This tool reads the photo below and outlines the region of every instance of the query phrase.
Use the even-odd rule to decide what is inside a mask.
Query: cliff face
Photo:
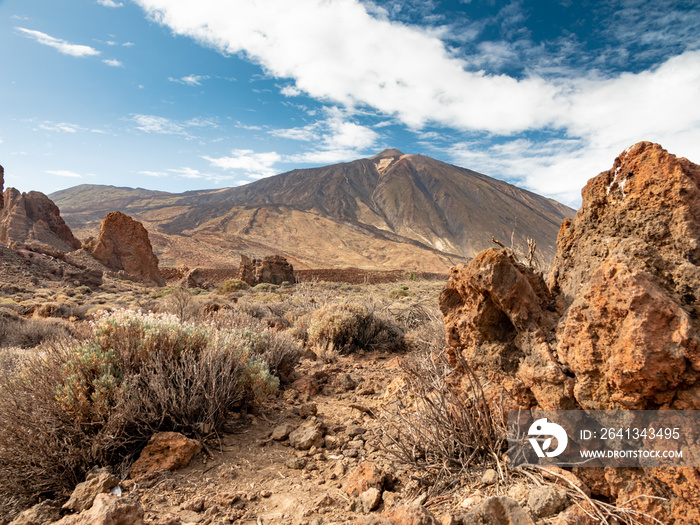
[[[565,220],[558,234],[556,259],[547,280],[513,259],[506,251],[489,250],[478,255],[469,265],[454,268],[440,301],[457,376],[462,372],[458,353],[480,375],[491,380],[486,393],[494,400],[503,396],[511,408],[576,409],[700,409],[700,193],[700,167],[686,159],[674,157],[657,144],[642,142],[621,153],[611,168],[589,181],[583,191],[583,204],[573,219]],[[647,491],[670,499],[651,511],[662,522],[700,522],[700,478],[694,469],[651,469],[639,473],[628,469],[583,469],[593,489],[624,502]]]
[[[14,241],[22,243],[31,242],[37,242],[45,244],[62,251],[72,251],[80,248],[81,244],[74,236],[70,229],[63,220],[57,206],[43,193],[33,191],[26,193],[21,193],[13,188],[7,188],[3,194],[3,206],[0,212],[0,242]]]

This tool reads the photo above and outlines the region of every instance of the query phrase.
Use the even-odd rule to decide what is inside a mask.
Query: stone
[[[527,504],[535,517],[539,519],[548,517],[558,513],[566,507],[568,498],[565,490],[559,487],[549,485],[545,485],[531,489],[528,499]]]
[[[288,459],[285,463],[286,467],[294,470],[302,470],[307,464],[307,459],[300,457],[293,457]]]
[[[293,267],[284,257],[277,255],[264,257],[262,260],[249,258],[245,255],[241,254],[241,259],[239,269],[238,279],[252,286],[262,283],[269,283],[279,285],[285,282],[294,283],[295,279]]]
[[[359,499],[362,510],[365,513],[369,513],[377,507],[381,501],[382,494],[380,490],[375,487],[371,487],[359,495]]]
[[[107,214],[101,223],[98,235],[86,244],[86,248],[94,258],[111,270],[117,272],[122,271],[133,280],[146,284],[158,286],[165,286],[165,281],[159,271],[158,260],[153,251],[147,231],[141,223],[120,212],[116,211]]]
[[[55,523],[54,525],[144,525],[144,511],[140,504],[128,498],[119,497],[113,494],[108,493],[106,494],[99,494],[96,498],[91,508],[79,514],[65,517]]]
[[[460,515],[458,519],[459,523],[472,525],[534,525],[534,522],[526,510],[521,507],[515,500],[505,496],[495,496],[486,499],[466,514]]]
[[[421,506],[417,505],[412,505],[408,506],[403,506],[386,511],[380,516],[374,516],[366,518],[361,518],[355,521],[353,525],[441,525],[437,518],[428,510]]]
[[[379,466],[372,462],[364,461],[349,475],[345,487],[345,491],[348,495],[356,497],[371,488],[375,488],[379,490],[383,489],[385,483],[387,479],[387,475]]]
[[[318,411],[317,403],[303,403],[299,408],[299,413],[300,417],[305,418],[316,415]]]
[[[499,480],[499,475],[497,471],[493,469],[487,469],[483,474],[481,478],[481,483],[487,485],[491,485],[496,484]]]
[[[9,525],[42,525],[45,523],[52,523],[59,520],[61,517],[61,508],[59,504],[52,500],[47,500],[35,505],[19,514]]]
[[[0,164],[0,209],[1,211],[4,206],[4,195],[3,197],[4,189],[4,169]]]
[[[132,466],[129,473],[131,478],[135,479],[146,474],[164,470],[171,471],[188,465],[194,455],[201,451],[201,444],[197,441],[175,432],[161,432],[153,435],[137,460]]]
[[[282,441],[286,440],[291,432],[295,429],[295,425],[291,423],[284,423],[279,425],[273,429],[271,436],[272,439],[276,441]]]
[[[323,436],[324,438],[325,429],[324,425],[320,422],[314,419],[309,419],[288,435],[291,446],[298,450],[308,450],[313,446],[320,447],[324,444]]]
[[[209,287],[202,269],[197,267],[187,271],[181,281],[181,286],[188,288],[200,288],[205,289]]]
[[[64,252],[69,252],[79,249],[81,245],[61,216],[58,208],[52,200],[41,192],[33,191],[26,193],[21,193],[14,188],[7,188],[4,192],[3,201],[4,205],[0,210],[0,242],[6,243],[12,241],[19,243],[37,242]]]
[[[119,484],[119,480],[106,469],[103,468],[99,469],[94,469],[88,473],[85,481],[77,485],[68,501],[63,506],[63,508],[78,513],[88,509],[92,506],[94,500],[98,494],[110,492],[111,489]]]

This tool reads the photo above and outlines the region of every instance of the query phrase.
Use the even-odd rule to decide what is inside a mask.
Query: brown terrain
[[[556,202],[484,175],[419,155],[405,155],[393,148],[371,158],[319,168],[296,170],[235,188],[174,194],[135,189],[82,185],[50,195],[75,233],[84,238],[96,235],[99,223],[107,212],[119,210],[144,224],[162,266],[214,267],[231,265],[231,253],[250,253],[258,256],[283,255],[298,269],[338,268],[349,267],[370,270],[396,270],[440,272],[492,245],[492,235],[509,246],[512,238],[520,246],[530,237],[537,242],[539,253],[548,264],[554,257],[556,233],[563,219],[574,215],[574,211]]]
[[[140,205],[135,193],[120,189],[123,207],[144,225],[122,213],[105,217],[109,196],[81,215],[84,226],[100,219],[100,236],[74,251],[64,223],[47,198],[5,192],[2,225],[16,236],[0,249],[0,524],[267,524],[440,525],[700,524],[700,475],[696,467],[604,468],[513,467],[505,454],[503,416],[515,409],[593,409],[698,410],[699,355],[700,166],[644,141],[631,147],[584,187],[582,208],[560,226],[550,273],[542,275],[527,256],[509,247],[510,229],[493,227],[483,245],[447,244],[450,221],[424,220],[433,229],[408,232],[408,217],[422,206],[392,207],[392,174],[410,194],[419,178],[430,195],[424,167],[437,161],[389,150],[374,158],[309,172],[331,184],[351,184],[336,173],[354,173],[373,181],[373,207],[361,208],[363,188],[349,201],[339,189],[335,204],[298,191],[295,171],[240,189],[177,196],[150,193]],[[230,250],[218,269],[204,268],[199,257],[215,249],[198,247],[160,269],[161,240],[216,230],[248,204],[253,211],[282,209],[275,199],[285,191],[297,198],[292,212],[344,227],[379,242],[369,224],[402,250],[474,259],[450,269],[449,280],[427,272],[434,267],[382,266],[373,248],[341,269],[304,268],[330,259],[260,250]],[[254,348],[238,362],[246,381],[226,383],[227,367],[218,366],[238,348]],[[484,205],[492,181],[473,175],[484,187],[469,194]],[[167,288],[138,273],[154,264]],[[226,403],[218,397],[228,388],[252,388]],[[97,190],[84,187],[60,198],[73,200]],[[93,254],[98,241],[119,258]],[[170,368],[202,354],[195,368]],[[256,227],[236,238],[248,248]],[[232,263],[233,251],[258,254]],[[454,188],[435,200],[445,209]],[[206,195],[210,210],[195,203]],[[506,245],[496,250],[491,234]]]

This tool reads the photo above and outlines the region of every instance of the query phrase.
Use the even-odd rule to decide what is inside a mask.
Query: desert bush
[[[37,346],[43,342],[63,338],[71,335],[71,329],[70,324],[63,320],[57,319],[25,319],[12,312],[5,310],[0,310],[0,347],[10,347],[31,348]]]
[[[474,467],[489,465],[503,452],[506,441],[506,428],[503,411],[497,406],[493,407],[485,400],[480,382],[466,363],[462,363],[467,374],[457,383],[452,379],[453,370],[448,362],[444,343],[426,351],[416,352],[403,362],[405,390],[397,399],[396,405],[384,411],[382,416],[385,430],[394,445],[386,449],[402,463],[410,465],[424,473],[423,482],[438,492],[454,487],[469,473],[473,475],[480,470]]]
[[[220,295],[229,294],[238,291],[248,289],[249,285],[243,281],[236,279],[229,279],[222,284],[215,292]]]
[[[251,288],[251,291],[255,293],[268,292],[276,292],[279,288],[279,286],[271,283],[259,283]]]
[[[326,306],[313,313],[308,329],[308,343],[320,349],[332,345],[339,354],[351,353],[361,350],[395,351],[404,348],[405,344],[403,332],[390,316],[377,312],[374,307],[370,307],[358,304],[346,303]]]
[[[265,336],[181,323],[173,316],[119,311],[99,317],[93,323],[90,338],[79,345],[57,344],[28,358],[20,371],[0,370],[0,507],[0,518],[11,511],[12,502],[26,507],[42,497],[65,496],[92,466],[127,463],[154,432],[172,430],[202,438],[221,429],[229,411],[251,404],[277,389],[278,381],[260,357],[268,348],[258,341]]]
[[[193,292],[186,288],[180,287],[176,287],[166,296],[162,299],[160,311],[175,314],[181,323],[185,323],[198,317],[203,313],[203,307],[201,298],[197,298]]]

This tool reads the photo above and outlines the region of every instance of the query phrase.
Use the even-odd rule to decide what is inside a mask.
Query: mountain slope
[[[303,267],[323,267],[402,268],[441,271],[491,245],[493,236],[508,244],[512,236],[518,240],[534,237],[543,256],[551,260],[555,250],[556,234],[564,218],[573,216],[574,211],[554,201],[475,172],[419,155],[405,155],[397,150],[387,150],[371,158],[317,168],[291,171],[240,187],[175,194],[136,189],[84,185],[52,194],[65,219],[78,235],[87,236],[95,229],[95,222],[116,208],[143,222],[150,231],[155,250],[166,263],[200,264],[206,260],[219,264],[236,258],[231,252],[282,253]]]

